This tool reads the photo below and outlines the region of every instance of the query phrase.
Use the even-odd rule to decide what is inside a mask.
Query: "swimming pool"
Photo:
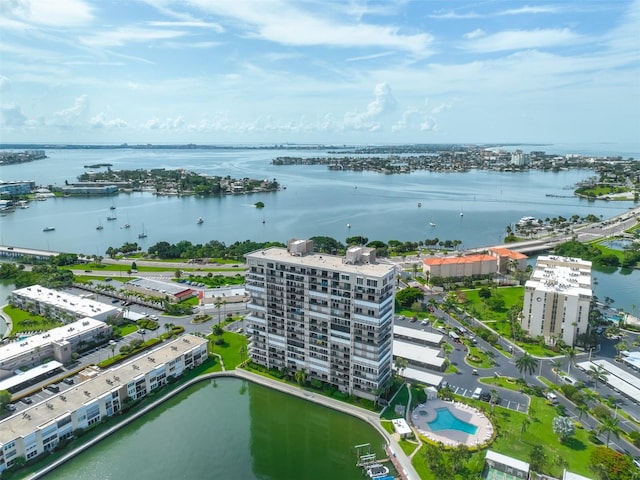
[[[457,430],[468,434],[475,435],[477,431],[478,427],[463,421],[454,416],[447,407],[436,409],[436,419],[428,423],[428,424],[432,431],[449,430]]]

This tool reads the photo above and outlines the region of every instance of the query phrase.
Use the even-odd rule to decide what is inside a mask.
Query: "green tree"
[[[594,364],[589,367],[587,374],[591,377],[594,382],[594,390],[597,390],[598,382],[606,382],[608,378],[608,374],[605,368],[598,364]]]
[[[570,418],[562,416],[558,416],[553,419],[553,426],[552,424],[553,431],[559,438],[561,442],[563,442],[575,434],[575,427],[574,423]]]
[[[4,411],[6,405],[10,403],[12,396],[7,390],[0,390],[0,409]]]
[[[601,419],[601,424],[598,428],[598,433],[606,433],[606,446],[608,447],[610,440],[611,433],[615,438],[619,438],[621,431],[622,431],[619,425],[619,421],[617,417],[609,415]]]
[[[635,478],[634,469],[631,458],[627,456],[603,446],[600,446],[593,449],[590,455],[590,460],[589,467],[597,475],[599,480],[632,480]]]
[[[517,359],[515,363],[516,367],[522,375],[524,371],[524,377],[528,374],[530,375],[534,373],[538,365],[538,360],[533,357],[526,352],[522,356]]]
[[[422,290],[416,287],[408,287],[397,292],[396,297],[397,302],[401,307],[408,308],[416,301],[422,301],[424,297],[424,294]]]
[[[305,384],[306,383],[307,375],[305,369],[296,370],[296,371],[294,375],[295,381],[301,386]]]
[[[535,445],[532,449],[529,454],[529,462],[532,471],[541,472],[544,468],[547,462],[547,456],[544,449],[541,445]]]

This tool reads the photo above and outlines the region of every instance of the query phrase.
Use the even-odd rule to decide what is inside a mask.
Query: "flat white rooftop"
[[[162,366],[197,346],[207,342],[209,340],[191,335],[185,335],[173,341],[162,345],[153,350],[145,352],[123,364],[102,372],[90,379],[77,384],[70,388],[22,411],[0,422],[0,443],[4,444],[19,436],[24,436],[57,419],[77,410],[84,405],[90,403],[103,396],[117,390],[135,379],[142,378],[149,372]]]
[[[587,477],[571,472],[564,470],[562,480],[592,480],[591,478]]]
[[[54,307],[72,312],[79,316],[92,317],[99,315],[111,314],[116,312],[117,308],[112,305],[107,304],[61,291],[53,290],[39,285],[35,285],[16,290],[13,293],[33,300],[51,305]]]
[[[438,356],[440,353],[440,349],[436,349],[428,346],[414,344],[397,340],[394,340],[392,348],[393,355],[418,363],[434,366],[440,368],[443,364],[446,358]]]
[[[398,419],[392,419],[392,425],[393,423],[395,429],[398,434],[403,435],[411,434],[412,432],[411,428],[410,428],[405,419],[401,418],[396,418]]]
[[[151,291],[155,291],[172,295],[178,295],[183,292],[191,290],[189,285],[181,283],[167,282],[146,278],[138,278],[128,281],[126,284],[146,289]]]
[[[640,389],[636,385],[640,385],[640,378],[634,376],[604,360],[598,360],[591,362],[587,361],[578,363],[577,366],[583,370],[588,372],[591,366],[596,365],[600,365],[608,372],[606,382],[611,387],[637,402],[640,401]]]
[[[408,379],[410,379],[422,384],[435,386],[439,386],[442,381],[443,377],[439,375],[431,373],[421,370],[414,368],[408,367],[402,370],[402,376]]]
[[[540,256],[537,261],[536,266],[530,278],[526,283],[527,288],[535,287],[538,291],[561,292],[565,294],[582,295],[592,296],[591,283],[591,262],[569,257],[545,256]]]
[[[36,335],[25,337],[0,347],[0,362],[33,350],[39,347],[41,348],[53,342],[58,342],[95,330],[101,329],[105,327],[105,323],[86,316],[85,318],[47,331]]]
[[[312,253],[300,256],[291,254],[285,248],[277,247],[270,248],[249,253],[247,257],[252,257],[258,259],[262,258],[276,262],[294,264],[313,268],[324,269],[371,276],[382,277],[395,271],[395,266],[390,264],[376,263],[351,264],[344,261],[344,257],[332,255]]]
[[[437,344],[441,343],[443,340],[443,335],[410,328],[398,325],[393,325],[393,331],[394,335],[410,338],[426,343]]]
[[[637,370],[640,370],[640,352],[636,351],[630,352],[621,352],[623,356],[622,357],[622,361],[626,364]]]
[[[530,465],[528,463],[500,453],[491,450],[487,450],[485,458],[485,461],[493,461],[502,465],[506,465],[523,472],[529,472]]]
[[[7,390],[21,384],[47,373],[55,370],[63,366],[63,364],[57,361],[50,361],[46,363],[12,376],[1,381],[0,382],[0,390]]]

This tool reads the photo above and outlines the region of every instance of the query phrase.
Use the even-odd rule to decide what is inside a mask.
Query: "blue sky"
[[[392,0],[374,1],[282,0],[0,0],[0,142],[131,143],[290,143],[590,142],[636,143],[640,135],[640,1],[614,0],[507,0]]]

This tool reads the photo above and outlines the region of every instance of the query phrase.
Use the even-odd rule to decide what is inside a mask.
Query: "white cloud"
[[[373,101],[368,104],[366,111],[362,112],[347,112],[344,116],[343,125],[345,129],[376,131],[382,127],[381,119],[394,111],[398,103],[393,96],[391,89],[387,83],[380,83],[375,86],[374,93],[375,97]]]
[[[86,2],[79,0],[57,0],[53,1],[41,0],[1,0],[0,6],[3,16],[18,25],[21,23],[26,24],[34,24],[46,26],[63,27],[69,27],[85,25],[93,21],[93,8]]]
[[[187,124],[182,116],[178,116],[174,118],[168,118],[164,120],[161,120],[156,117],[150,119],[146,121],[144,125],[146,129],[155,130],[179,130],[184,128]]]
[[[73,106],[56,112],[54,114],[54,124],[61,126],[84,125],[88,117],[90,109],[90,103],[88,95],[84,94],[76,98]]]
[[[207,0],[193,0],[193,3],[206,12],[231,18],[241,23],[247,37],[258,38],[286,45],[303,46],[366,47],[375,46],[405,51],[422,57],[432,53],[430,48],[434,39],[429,33],[401,33],[399,27],[392,25],[380,25],[368,24],[356,21],[349,23],[341,16],[330,16],[330,10],[325,8],[314,11],[303,11],[304,3],[281,0],[255,0],[211,2]]]
[[[107,47],[122,46],[130,42],[151,42],[157,40],[173,39],[184,36],[186,32],[180,31],[155,29],[133,28],[123,27],[115,30],[109,31],[106,30],[92,35],[81,37],[80,41],[86,45],[93,47]]]
[[[114,128],[124,128],[129,127],[128,123],[123,120],[118,118],[116,119],[108,120],[106,113],[102,112],[90,119],[89,125],[93,128],[105,128],[109,129]]]
[[[463,46],[464,49],[475,52],[493,52],[511,50],[517,50],[541,48],[545,48],[576,43],[583,38],[567,28],[563,29],[509,30],[483,36],[466,42]]]
[[[481,37],[486,35],[485,31],[479,28],[474,30],[463,35],[464,38],[469,39],[473,39]]]
[[[3,126],[10,127],[17,127],[25,125],[27,121],[27,117],[23,114],[20,107],[16,105],[4,105],[0,107],[0,121]]]
[[[0,92],[5,91],[7,91],[11,89],[11,83],[10,79],[5,76],[1,75],[0,76]]]

